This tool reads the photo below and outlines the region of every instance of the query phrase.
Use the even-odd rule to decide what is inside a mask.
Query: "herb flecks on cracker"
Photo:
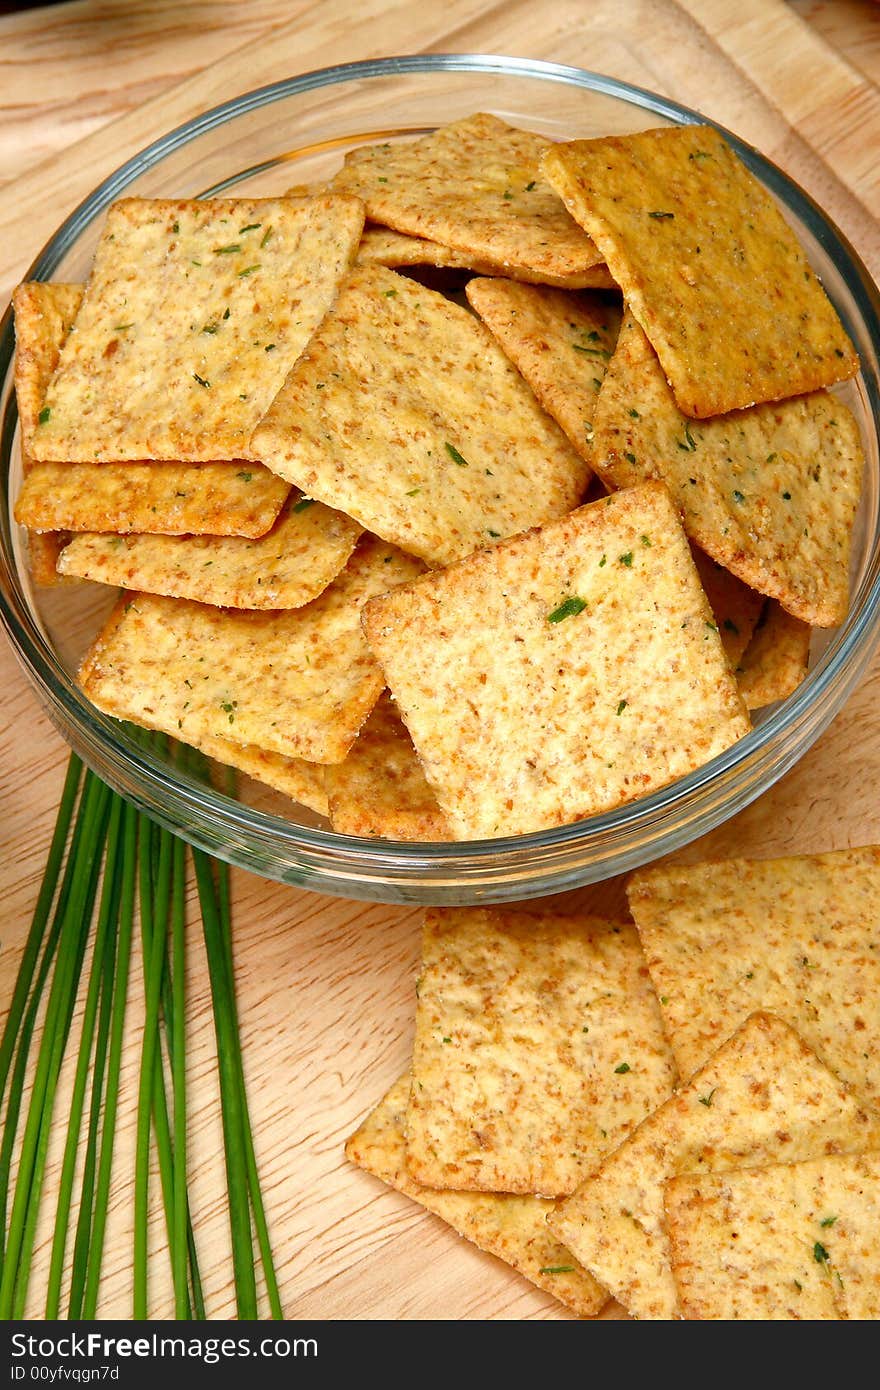
[[[701,418],[814,390],[854,376],[859,365],[855,350],[795,236],[769,194],[712,126],[683,126],[550,146],[542,164],[543,172],[575,218],[594,239],[635,316],[657,352],[680,409],[688,415]]]

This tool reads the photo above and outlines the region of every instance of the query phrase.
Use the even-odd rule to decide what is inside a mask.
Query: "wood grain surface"
[[[801,182],[843,227],[875,275],[880,273],[878,174],[872,148],[880,131],[876,10],[869,4],[786,4],[781,0],[633,0],[508,0],[448,0],[439,7],[384,0],[308,3],[77,2],[0,19],[0,234],[0,301],[5,299],[54,227],[104,175],[165,130],[239,91],[328,64],[384,54],[429,51],[506,52],[579,64],[654,89],[702,110],[750,140]],[[287,1316],[332,1319],[556,1319],[568,1316],[554,1300],[457,1238],[438,1220],[344,1162],[343,1140],[407,1064],[411,1042],[420,912],[322,897],[234,872],[237,981],[257,1146]],[[758,802],[680,855],[689,859],[820,850],[880,839],[880,665],[877,661],[842,713],[799,765]],[[0,644],[0,998],[5,1008],[36,893],[66,763],[66,749],[5,644]],[[207,977],[193,909],[189,971],[192,1200],[210,1314],[223,1318],[233,1311],[217,1097]],[[100,1315],[129,1317],[131,1309],[131,1164],[142,990],[131,990],[120,1124]],[[153,1182],[151,1315],[170,1315],[170,1285]],[[623,911],[622,884],[615,880],[553,901],[603,911]],[[31,1283],[28,1316],[41,1317],[52,1214],[47,1201]],[[59,1172],[59,1131],[49,1157],[49,1189]]]

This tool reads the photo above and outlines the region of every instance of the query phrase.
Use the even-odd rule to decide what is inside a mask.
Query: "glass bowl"
[[[420,844],[356,838],[333,833],[321,818],[243,777],[234,796],[179,769],[171,755],[145,746],[137,731],[101,714],[80,694],[73,675],[109,603],[99,586],[65,586],[37,591],[30,584],[21,535],[11,516],[21,470],[12,379],[13,328],[9,311],[0,325],[2,511],[0,515],[0,611],[21,663],[60,732],[95,771],[148,814],[214,854],[266,876],[335,895],[402,903],[462,904],[527,899],[624,873],[713,829],[766,790],[799,759],[833,718],[863,673],[880,634],[878,294],[849,244],[811,199],[765,158],[728,135],[740,156],[782,205],[861,355],[861,376],[838,390],[859,420],[867,462],[864,493],[855,531],[850,612],[840,628],[816,635],[808,677],[790,698],[757,714],[755,730],[711,762],[648,797],[605,814],[541,833],[481,842]],[[482,109],[559,140],[705,120],[673,102],[591,72],[545,62],[480,55],[442,55],[382,59],[325,69],[254,91],[188,122],[138,154],[98,187],[64,223],[33,264],[27,278],[79,281],[86,277],[105,209],[121,195],[172,197],[273,194],[330,175],[347,149],[375,138],[395,141]]]

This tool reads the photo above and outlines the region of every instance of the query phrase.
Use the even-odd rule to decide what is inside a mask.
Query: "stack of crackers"
[[[856,374],[859,359],[777,206],[713,128],[698,126],[556,145],[482,113],[412,142],[357,148],[325,189],[265,199],[125,200],[111,207],[87,286],[23,284],[14,296],[24,480],[17,506],[38,580],[69,576],[121,587],[124,595],[78,673],[83,689],[101,710],[173,736],[277,788],[347,833],[424,840],[496,838],[567,824],[641,797],[704,764],[750,730],[749,711],[788,694],[806,673],[811,627],[837,625],[847,613],[850,541],[864,464],[854,417],[827,388]]]
[[[649,868],[633,875],[627,890],[635,926],[556,912],[538,917],[512,910],[432,909],[426,915],[411,1071],[397,1083],[345,1146],[349,1159],[425,1206],[478,1246],[503,1260],[582,1317],[596,1316],[613,1296],[632,1317],[655,1319],[860,1319],[880,1316],[880,934],[880,847],[868,847],[807,857]]]

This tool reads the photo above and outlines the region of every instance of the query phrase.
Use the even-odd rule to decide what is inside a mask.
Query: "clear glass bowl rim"
[[[747,767],[750,785],[733,798],[737,810],[765,790],[795,759],[778,755],[780,737],[808,723],[812,732],[797,754],[805,751],[832,718],[860,678],[880,637],[880,567],[874,555],[873,575],[866,576],[846,623],[803,685],[755,730],[706,764],[651,795],[589,819],[531,834],[483,841],[420,843],[366,839],[303,826],[241,804],[159,761],[148,749],[118,745],[119,726],[85,701],[44,638],[17,583],[0,574],[0,615],[26,674],[42,694],[65,737],[105,776],[157,817],[209,849],[278,842],[304,856],[302,880],[294,867],[273,877],[309,882],[311,854],[317,855],[320,891],[332,891],[333,860],[341,854],[346,862],[337,891],[356,890],[360,872],[348,856],[355,856],[366,880],[376,882],[389,869],[399,886],[426,871],[447,870],[454,877],[511,855],[520,870],[556,850],[574,849],[586,839],[630,831],[636,836],[686,803],[699,820],[701,794]],[[160,137],[115,170],[64,221],[25,273],[27,279],[47,279],[86,227],[138,177],[177,149],[227,121],[290,96],[350,81],[421,73],[466,72],[541,79],[571,85],[626,102],[679,124],[711,124],[721,131],[749,168],[797,215],[820,244],[851,293],[871,339],[880,345],[880,295],[854,248],[813,199],[773,163],[719,123],[657,93],[582,68],[545,61],[491,54],[452,53],[378,58],[319,69],[258,88],[212,108]],[[645,860],[636,849],[610,862],[606,874],[572,875],[569,861],[547,877],[536,863],[539,882],[529,892],[546,892],[620,872]],[[651,858],[725,820],[722,813],[703,821],[688,835],[667,829],[651,842]],[[0,381],[8,374],[14,348],[11,305],[0,321]],[[0,455],[8,467],[16,420],[14,402],[4,419]],[[875,381],[865,376],[869,408],[880,435],[880,398]],[[12,519],[3,507],[1,543],[10,557]],[[762,754],[779,765],[769,782],[759,777]],[[206,840],[198,826],[199,817],[209,817],[216,832]],[[232,854],[233,860],[266,873],[267,867]]]

